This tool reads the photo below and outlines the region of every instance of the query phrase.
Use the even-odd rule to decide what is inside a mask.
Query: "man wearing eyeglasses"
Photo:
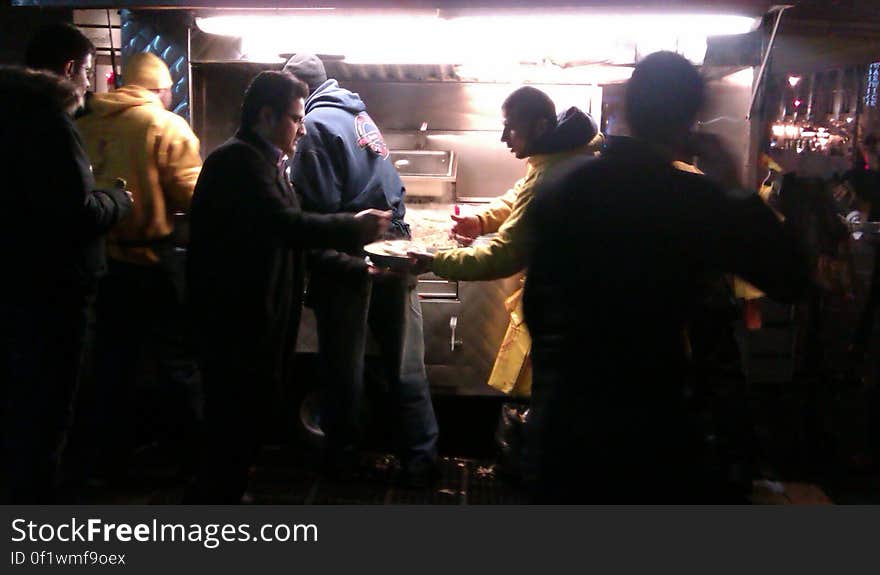
[[[72,25],[60,24],[41,29],[28,46],[26,62],[30,70],[12,67],[0,69],[0,108],[5,112],[0,127],[0,167],[6,192],[0,212],[0,258],[8,271],[0,288],[0,404],[2,427],[2,464],[5,468],[7,495],[0,500],[20,504],[58,503],[61,458],[70,424],[86,337],[87,308],[106,265],[102,235],[131,210],[131,199],[122,188],[97,190],[86,154],[71,118],[89,86],[88,74],[95,49],[91,42]]]
[[[45,70],[59,75],[71,81],[77,89],[81,107],[91,84],[94,68],[95,45],[73,25],[64,23],[46,25],[36,33],[27,48],[25,59],[26,66],[33,69]]]
[[[240,127],[236,135],[211,153],[205,161],[193,195],[190,242],[187,266],[188,292],[205,395],[205,442],[196,484],[186,497],[187,503],[239,503],[247,485],[248,471],[272,415],[283,408],[283,393],[290,380],[301,307],[304,278],[303,250],[311,248],[357,249],[387,230],[390,213],[369,209],[356,214],[320,215],[301,211],[298,198],[283,174],[287,157],[293,155],[297,140],[304,135],[303,116],[307,86],[287,73],[268,71],[260,73],[251,83],[244,96]]]

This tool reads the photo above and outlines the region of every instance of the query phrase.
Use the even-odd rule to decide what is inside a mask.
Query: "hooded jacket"
[[[547,180],[531,206],[529,223],[535,231],[524,295],[525,317],[533,338],[533,356],[536,374],[530,415],[543,423],[533,449],[541,454],[543,468],[555,470],[571,457],[600,462],[611,476],[646,472],[645,465],[664,464],[676,480],[691,471],[694,459],[705,444],[687,375],[686,349],[681,338],[682,328],[704,301],[707,278],[724,272],[739,274],[775,299],[789,303],[807,291],[810,273],[802,247],[758,196],[728,193],[705,177],[677,169],[648,142],[623,138],[606,146],[600,158],[576,160]]]
[[[92,162],[94,177],[100,186],[109,186],[118,176],[125,179],[135,201],[131,215],[114,228],[108,236],[108,249],[110,257],[134,263],[148,265],[158,263],[158,257],[148,244],[169,236],[174,230],[173,215],[177,212],[188,212],[195,185],[202,163],[199,154],[199,141],[183,118],[165,109],[156,93],[134,85],[127,85],[113,92],[94,95],[89,104],[90,112],[77,121]]]
[[[556,127],[534,145],[537,153],[528,158],[526,176],[517,182],[513,188],[497,199],[479,214],[484,234],[497,232],[496,236],[487,242],[476,246],[440,251],[435,255],[432,272],[444,278],[470,281],[493,280],[511,276],[525,268],[527,236],[523,217],[534,196],[535,189],[548,172],[557,164],[573,157],[594,155],[601,147],[604,139],[589,116],[573,107],[558,116]],[[504,392],[522,396],[530,394],[531,372],[529,361],[530,338],[523,320],[521,290],[517,290],[505,303],[510,315],[510,322],[490,376],[489,385]]]
[[[305,121],[306,135],[298,141],[291,168],[291,179],[297,191],[302,197],[303,209],[320,213],[355,212],[370,208],[392,211],[392,233],[398,237],[409,237],[409,228],[404,222],[405,209],[404,202],[405,188],[395,168],[388,158],[389,150],[378,127],[370,117],[359,95],[340,87],[336,80],[330,79],[323,83],[307,100],[305,106]]]
[[[102,234],[128,213],[131,203],[123,191],[113,189],[97,190],[79,134],[67,113],[46,94],[46,77],[20,68],[1,68],[0,73],[0,106],[3,116],[0,126],[0,172],[3,176],[4,191],[0,213],[0,256],[8,273],[0,289],[5,297],[38,299],[44,302],[79,301],[93,293],[98,276],[104,271],[106,264]]]

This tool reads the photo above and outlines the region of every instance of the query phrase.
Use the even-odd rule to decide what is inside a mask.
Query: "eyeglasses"
[[[87,78],[93,85],[95,81],[95,73],[96,71],[94,66],[81,66],[77,72]]]

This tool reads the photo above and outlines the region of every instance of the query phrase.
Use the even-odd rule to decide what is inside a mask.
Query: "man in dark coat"
[[[870,361],[869,372],[876,384],[867,392],[868,412],[868,445],[870,460],[867,465],[880,470],[880,382],[880,359],[877,354],[866,353],[871,349],[872,339],[876,327],[878,308],[880,308],[880,238],[874,233],[869,236],[874,245],[874,261],[872,275],[868,288],[867,298],[855,331],[851,354],[854,361],[861,363],[867,357]],[[870,222],[880,221],[880,137],[872,132],[863,141],[856,165],[843,176],[850,184],[857,198],[869,207],[867,217]]]
[[[290,366],[299,323],[303,288],[303,248],[317,247],[356,249],[375,238],[387,228],[390,214],[370,209],[354,215],[320,215],[304,213],[285,175],[286,158],[293,155],[296,141],[304,134],[304,99],[308,93],[307,86],[287,73],[263,72],[252,81],[243,99],[241,126],[236,135],[209,155],[198,179],[192,204],[190,247],[188,265],[188,291],[205,390],[206,444],[197,483],[186,499],[195,503],[238,503],[245,491],[249,467],[259,445],[264,426],[278,406],[283,385],[291,379]]]
[[[401,461],[401,480],[406,483],[428,483],[436,474],[436,445],[438,431],[425,368],[422,317],[415,276],[382,273],[365,262],[363,250],[317,250],[311,253],[310,302],[316,314],[322,375],[322,426],[328,444],[327,471],[341,475],[356,466],[361,429],[367,330],[368,326],[380,349],[383,372],[388,382],[396,445]],[[291,178],[307,210],[328,214],[353,213],[369,208],[392,210],[391,228],[384,239],[410,239],[409,226],[405,223],[404,184],[390,159],[387,145],[359,95],[339,86],[336,80],[328,79],[321,60],[310,54],[297,54],[289,59],[284,69],[309,84],[311,94],[306,103],[306,133],[291,164]]]
[[[88,81],[84,69],[89,68],[94,47],[76,28],[63,26],[39,33],[29,48],[29,65],[62,73],[69,71],[73,82],[56,75],[19,68],[5,68],[0,71],[0,106],[4,116],[0,124],[0,172],[3,176],[5,193],[0,218],[0,257],[8,271],[0,285],[0,320],[3,441],[2,459],[7,470],[8,501],[12,503],[51,503],[56,501],[60,462],[70,423],[85,340],[88,306],[106,265],[102,235],[131,210],[131,199],[122,188],[96,191],[90,165],[71,117],[81,103]]]
[[[537,192],[529,215],[534,244],[525,292],[525,317],[533,338],[534,381],[527,453],[537,475],[535,494],[537,502],[687,503],[724,501],[725,485],[702,465],[702,438],[688,401],[687,362],[682,329],[701,302],[707,279],[724,272],[736,273],[779,301],[791,301],[803,292],[808,282],[808,267],[799,247],[755,193],[728,194],[703,176],[677,170],[671,162],[684,156],[691,128],[702,103],[703,83],[696,68],[678,54],[659,52],[639,62],[627,87],[626,114],[633,137],[609,142],[601,158],[574,161]]]

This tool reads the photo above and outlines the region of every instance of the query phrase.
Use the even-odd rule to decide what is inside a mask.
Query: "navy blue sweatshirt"
[[[393,211],[392,236],[409,238],[409,228],[404,222],[405,207],[404,202],[405,188],[395,168],[388,158],[388,148],[378,128],[366,111],[366,106],[357,94],[340,87],[336,80],[330,79],[323,83],[307,100],[305,121],[306,135],[299,141],[291,166],[291,178],[297,193],[301,195],[304,209],[321,213],[356,212],[370,208]]]

